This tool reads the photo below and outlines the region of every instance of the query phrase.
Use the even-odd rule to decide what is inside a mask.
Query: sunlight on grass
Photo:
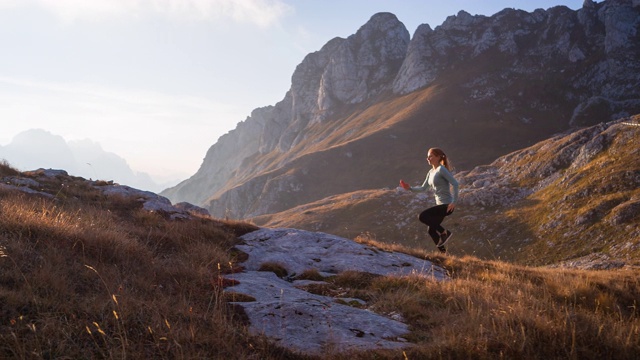
[[[256,229],[252,224],[201,217],[183,221],[170,221],[160,215],[143,211],[134,201],[101,199],[92,189],[70,182],[55,200],[0,191],[0,310],[5,320],[0,326],[0,358],[185,358],[290,359],[302,357],[248,332],[246,313],[228,302],[254,302],[255,298],[222,290],[231,284],[222,275],[239,271],[247,255],[234,249],[240,235]],[[326,359],[547,358],[634,358],[640,350],[639,270],[611,271],[584,271],[525,267],[502,262],[437,254],[393,244],[378,243],[372,235],[364,233],[355,240],[377,251],[398,251],[426,259],[446,269],[450,279],[441,282],[415,275],[383,276],[351,271],[324,278],[316,269],[306,269],[297,279],[317,280],[305,286],[308,292],[339,298],[360,299],[353,303],[341,300],[345,305],[361,307],[409,324],[408,340],[414,345],[404,350],[377,350],[342,353],[327,352]],[[286,270],[278,263],[264,263],[261,269],[286,276]],[[60,187],[53,183],[46,185],[57,192]]]
[[[143,214],[136,207],[115,203],[67,199],[62,203],[42,198],[32,198],[21,194],[3,193],[0,198],[0,311],[7,316],[5,331],[0,331],[0,358],[50,358],[63,356],[73,358],[144,358],[148,357],[175,358],[209,357],[226,353],[243,359],[256,350],[268,355],[272,346],[256,340],[253,350],[248,345],[252,340],[222,296],[222,289],[213,280],[220,275],[217,263],[234,265],[228,249],[237,243],[236,235],[256,228],[240,222],[227,223],[211,219],[197,218],[188,222],[171,222],[153,215]]]

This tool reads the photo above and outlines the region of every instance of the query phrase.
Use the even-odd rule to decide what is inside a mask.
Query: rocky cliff
[[[333,195],[365,188],[377,188],[395,184],[398,172],[419,171],[410,159],[420,158],[429,146],[444,146],[462,170],[490,162],[502,155],[527,146],[572,127],[589,125],[640,112],[640,30],[640,0],[610,0],[597,3],[587,0],[579,11],[558,7],[531,12],[506,9],[492,16],[474,16],[462,11],[434,29],[422,24],[411,38],[403,24],[391,13],[376,14],[351,37],[333,39],[317,52],[308,55],[293,73],[291,87],[282,101],[274,105],[258,109],[210,148],[200,169],[189,179],[162,193],[175,202],[186,201],[207,207],[214,216],[244,218],[281,211]]]
[[[292,87],[283,100],[276,105],[257,109],[234,130],[223,136],[209,150],[200,169],[192,178],[165,192],[172,199],[187,198],[196,203],[204,203],[209,197],[221,195],[224,191],[265,171],[277,168],[302,154],[289,152],[307,136],[309,129],[331,116],[340,107],[336,104],[352,104],[361,102],[369,97],[388,89],[404,58],[409,41],[409,33],[393,14],[377,14],[354,35],[346,39],[336,38],[328,42],[320,51],[307,55],[292,76]],[[270,155],[285,155],[276,159],[259,160]]]

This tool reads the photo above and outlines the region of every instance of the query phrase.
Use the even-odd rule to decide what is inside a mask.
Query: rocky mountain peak
[[[327,119],[341,106],[358,103],[390,89],[390,82],[396,74],[404,58],[411,37],[405,27],[392,13],[380,13],[375,15],[353,35],[346,39],[334,38],[322,47],[320,51],[308,54],[296,68],[292,76],[292,85],[282,101],[275,105],[257,109],[234,130],[223,136],[209,150],[201,168],[192,178],[165,192],[171,198],[202,204],[207,198],[225,190],[229,179],[239,182],[247,175],[247,171],[238,170],[246,160],[256,155],[274,152],[281,154],[286,153],[306,138],[308,128]],[[248,173],[262,169],[254,167]]]
[[[517,58],[505,65],[505,72],[511,72],[513,76],[532,72],[536,69],[541,71],[552,62],[558,64],[568,59],[570,63],[578,63],[588,58],[593,59],[603,50],[606,57],[595,71],[610,73],[599,77],[614,75],[624,79],[617,65],[623,63],[625,69],[633,68],[635,82],[638,66],[637,61],[630,58],[637,55],[638,11],[633,9],[639,1],[623,0],[598,3],[586,0],[582,9],[575,12],[562,6],[545,10],[539,9],[531,13],[510,9],[506,9],[490,17],[478,15],[473,16],[462,10],[457,15],[448,17],[444,23],[433,31],[427,28],[419,28],[408,50],[407,57],[393,86],[394,92],[402,95],[431,84],[442,73],[457,63],[487,56],[495,56],[495,51]],[[579,81],[588,82],[595,73],[579,74]],[[535,61],[515,60],[522,55],[530,55]]]
[[[481,21],[486,16],[473,16],[469,13],[463,10],[460,10],[457,15],[448,16],[440,27],[441,28],[448,31],[455,30],[459,31],[463,31],[467,29],[471,26]]]
[[[294,117],[292,121],[305,123],[325,120],[334,109],[342,104],[358,103],[384,90],[384,83],[394,77],[405,56],[410,37],[405,27],[392,13],[380,13],[375,15],[353,35],[345,39],[333,39],[318,52],[309,54],[296,69],[292,78],[292,87],[288,96],[291,96]]]
[[[274,105],[258,109],[210,148],[201,167],[194,177],[162,193],[174,202],[185,201],[207,207],[213,215],[246,218],[282,211],[299,205],[361,188],[380,188],[396,181],[394,173],[409,171],[407,155],[420,153],[430,146],[446,147],[450,154],[462,160],[461,170],[488,163],[501,156],[577,126],[586,126],[640,113],[640,41],[640,11],[637,0],[609,0],[600,2],[586,1],[582,9],[575,11],[563,6],[527,12],[508,8],[491,16],[474,16],[464,11],[450,17],[441,26],[420,25],[411,39],[403,24],[391,13],[377,13],[352,36],[330,40],[321,50],[307,55],[293,73],[291,88],[282,101]]]

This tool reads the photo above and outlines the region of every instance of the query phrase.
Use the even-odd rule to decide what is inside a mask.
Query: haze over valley
[[[22,132],[15,136],[9,144],[0,147],[0,159],[4,159],[21,171],[35,170],[41,168],[50,169],[64,169],[73,175],[96,180],[109,180],[150,191],[159,192],[168,187],[177,184],[182,178],[171,177],[177,174],[162,177],[158,174],[154,179],[149,174],[133,170],[124,158],[114,153],[106,151],[97,143],[89,139],[67,141],[60,136],[41,129],[33,129]]]

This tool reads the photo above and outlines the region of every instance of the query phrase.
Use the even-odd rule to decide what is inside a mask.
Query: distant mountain
[[[7,146],[0,147],[0,158],[6,159],[14,166],[22,170],[32,170],[45,167],[51,167],[59,169],[68,169],[75,172],[77,165],[73,153],[64,138],[62,137],[40,129],[32,129],[17,134]]]
[[[488,259],[498,259],[536,265],[557,263],[585,256],[622,263],[629,262],[640,264],[640,120],[639,116],[597,125],[559,135],[501,157],[492,163],[455,174],[461,185],[460,201],[455,213],[443,224],[454,231],[455,236],[450,243],[449,250],[456,254],[471,254]],[[350,238],[365,236],[382,242],[395,243],[417,248],[435,249],[425,226],[416,219],[421,211],[435,203],[431,194],[409,192],[399,189],[357,191],[333,196],[281,212],[254,218],[255,224],[271,227],[287,227],[326,232]],[[424,175],[411,183],[422,183]],[[426,175],[426,163],[421,169]]]
[[[640,3],[636,0],[609,0],[597,3],[587,0],[577,12],[562,6],[531,12],[506,9],[492,16],[474,16],[462,11],[434,29],[422,24],[411,38],[404,25],[391,13],[376,14],[352,36],[332,39],[317,52],[308,54],[292,75],[292,87],[278,104],[258,109],[210,148],[198,172],[188,179],[162,193],[174,202],[185,201],[201,205],[218,217],[248,218],[280,212],[329,197],[360,190],[395,186],[398,178],[419,178],[423,176],[423,159],[429,146],[443,147],[456,163],[458,170],[469,170],[476,166],[489,163],[501,156],[532,145],[560,132],[640,113]]]
[[[31,129],[16,135],[8,145],[0,147],[0,159],[5,159],[13,166],[23,171],[44,168],[63,169],[74,175],[90,179],[113,180],[119,183],[154,192],[159,192],[163,189],[177,182],[158,184],[146,173],[136,172],[130,168],[125,159],[113,153],[104,151],[99,144],[90,140],[71,141],[67,142],[64,138],[41,129]]]

